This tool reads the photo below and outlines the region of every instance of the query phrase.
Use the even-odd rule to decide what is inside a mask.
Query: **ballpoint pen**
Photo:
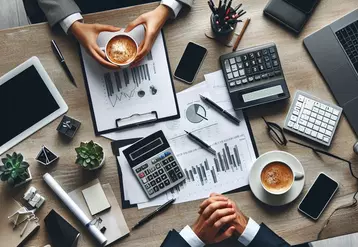
[[[204,102],[208,104],[221,114],[226,117],[233,122],[238,125],[240,124],[240,120],[234,116],[229,113],[214,102],[208,98],[201,95],[200,96],[200,97]]]
[[[133,230],[145,224],[146,223],[161,212],[169,206],[173,204],[174,203],[176,199],[174,198],[173,198],[161,206],[138,222],[135,226],[133,226],[132,230]]]
[[[212,148],[206,143],[196,136],[191,133],[187,131],[185,131],[190,139],[197,143],[198,144],[206,150],[211,153],[215,155],[216,155],[216,151]]]
[[[71,73],[67,65],[61,52],[59,48],[54,40],[52,40],[51,43],[52,49],[53,47],[53,52],[54,52],[57,58],[61,64],[66,73],[70,80],[72,84],[76,87],[78,86],[76,84],[74,78]]]
[[[243,5],[241,3],[234,8],[234,12],[235,12],[239,9],[241,9],[239,8]]]

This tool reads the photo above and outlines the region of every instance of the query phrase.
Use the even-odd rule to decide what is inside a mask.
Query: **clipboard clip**
[[[152,112],[144,113],[137,113],[127,117],[121,118],[116,119],[115,122],[117,130],[125,129],[130,128],[137,127],[148,124],[157,122],[158,120],[158,115],[156,111],[150,111]]]

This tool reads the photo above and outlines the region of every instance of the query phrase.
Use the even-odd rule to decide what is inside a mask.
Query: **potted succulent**
[[[98,169],[104,165],[105,155],[102,147],[98,144],[92,141],[88,142],[81,142],[79,148],[78,146],[75,150],[77,154],[76,164],[77,164],[84,168],[85,169],[89,170],[93,170]]]
[[[5,182],[6,181],[10,186],[17,187],[23,184],[32,180],[32,176],[30,172],[29,165],[24,159],[22,154],[14,152],[12,155],[6,154],[6,158],[1,159],[3,164],[0,168],[0,176],[1,180]]]

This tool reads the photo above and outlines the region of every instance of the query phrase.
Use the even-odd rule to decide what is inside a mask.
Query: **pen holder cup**
[[[235,29],[236,29],[237,23],[225,25],[226,24],[217,24],[218,19],[217,15],[211,14],[210,20],[211,26],[211,28],[213,32],[216,36],[220,36],[220,37],[224,36],[228,36],[234,33]],[[231,12],[235,10],[231,8]]]

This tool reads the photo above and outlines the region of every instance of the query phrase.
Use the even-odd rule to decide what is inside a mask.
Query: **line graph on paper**
[[[156,73],[155,69],[155,65],[151,51],[146,57],[146,58],[140,65],[136,67],[123,69],[116,71],[106,71],[103,75],[102,81],[103,85],[103,91],[105,96],[108,100],[110,106],[114,108],[119,103],[125,100],[130,100],[134,98],[142,98],[147,97],[151,95],[155,95],[157,90],[155,87],[153,78]]]

